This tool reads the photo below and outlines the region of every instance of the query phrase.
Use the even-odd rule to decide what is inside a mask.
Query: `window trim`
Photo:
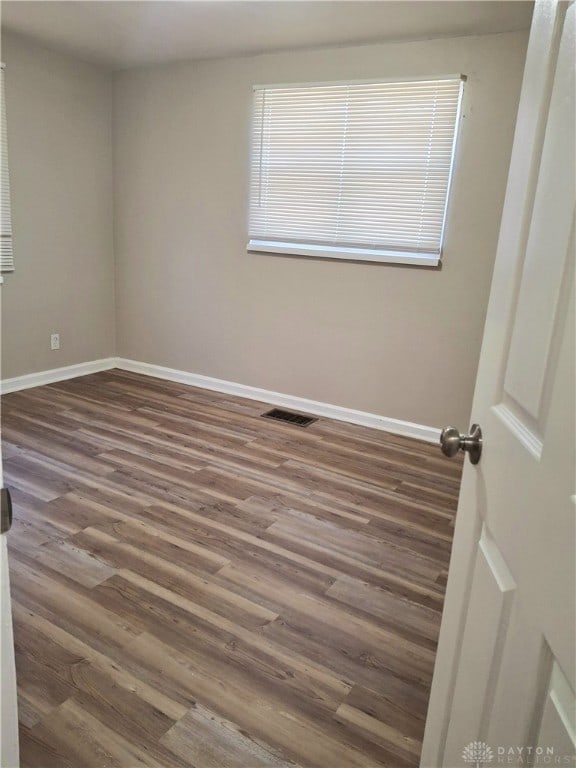
[[[415,266],[436,267],[441,263],[442,254],[394,251],[381,249],[360,248],[320,245],[251,239],[247,245],[247,252],[259,252],[280,255],[291,255],[354,261],[363,261],[396,264],[410,264]]]
[[[295,88],[377,84],[382,83],[417,82],[426,82],[432,80],[461,80],[461,91],[455,121],[455,126],[451,156],[451,162],[447,185],[439,252],[422,252],[394,250],[382,248],[333,246],[308,243],[250,238],[246,246],[247,253],[266,253],[272,255],[286,255],[354,261],[363,261],[375,263],[400,264],[424,267],[438,267],[442,263],[444,238],[451,195],[462,118],[464,98],[464,84],[468,79],[467,75],[460,73],[456,74],[430,75],[347,80],[260,84],[254,84],[251,91]],[[250,173],[252,173],[252,162],[250,162]]]
[[[458,80],[467,81],[467,76],[460,73],[452,74],[408,76],[400,76],[364,79],[356,79],[324,81],[280,82],[268,84],[254,84],[251,91],[263,90],[323,87],[335,86],[333,87],[360,85],[376,85],[386,83],[408,83],[450,80]]]

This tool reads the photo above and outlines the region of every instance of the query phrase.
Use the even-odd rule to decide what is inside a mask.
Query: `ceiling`
[[[377,1],[355,0],[124,0],[37,1],[1,0],[2,27],[24,34],[47,46],[114,69],[185,59],[200,59],[253,54],[291,49],[360,44],[373,42],[493,33],[529,28],[533,3],[516,0],[501,3],[497,0],[457,0],[438,2],[431,0]]]

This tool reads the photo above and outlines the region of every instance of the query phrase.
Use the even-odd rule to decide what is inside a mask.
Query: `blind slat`
[[[252,158],[250,196],[250,240],[310,244],[373,249],[441,253],[444,223],[462,92],[461,78],[440,78],[435,80],[255,88],[252,139]]]
[[[9,272],[14,270],[13,255],[12,230],[9,175],[8,166],[7,133],[5,99],[5,77],[4,66],[0,70],[0,109],[1,113],[0,122],[0,272]]]

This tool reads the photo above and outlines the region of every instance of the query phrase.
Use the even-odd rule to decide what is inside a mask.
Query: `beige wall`
[[[450,423],[467,428],[508,166],[527,38],[523,32],[498,35],[298,52],[163,66],[120,73],[115,80],[115,168],[118,353],[122,356],[437,427]],[[442,270],[330,261],[246,253],[251,85],[257,83],[439,74],[468,74],[464,113]]]
[[[6,276],[2,290],[2,374],[5,378],[110,356],[115,346],[111,113],[111,76],[97,68],[44,49],[19,36],[3,33],[1,55],[6,64],[6,93],[16,271]],[[50,333],[61,333],[61,350],[50,351]]]
[[[111,77],[102,70],[46,50],[16,35],[3,34],[2,59],[7,62],[7,97],[17,270],[4,281],[2,318],[2,378],[105,357],[113,354],[433,426],[452,422],[467,426],[505,185],[527,35],[512,34],[288,53],[133,70],[115,75],[113,122],[111,107]],[[405,76],[462,72],[469,76],[443,264],[442,271],[387,265],[337,262],[246,253],[249,129],[252,83]],[[49,333],[61,333],[61,351],[50,352]],[[112,121],[114,125],[115,189],[112,185]]]

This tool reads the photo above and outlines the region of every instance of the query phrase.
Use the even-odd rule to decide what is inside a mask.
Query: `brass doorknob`
[[[477,464],[480,460],[482,449],[482,432],[479,424],[473,424],[468,435],[462,435],[457,428],[449,426],[442,430],[440,438],[440,444],[442,452],[449,457],[453,457],[461,450],[467,453],[472,464]]]

